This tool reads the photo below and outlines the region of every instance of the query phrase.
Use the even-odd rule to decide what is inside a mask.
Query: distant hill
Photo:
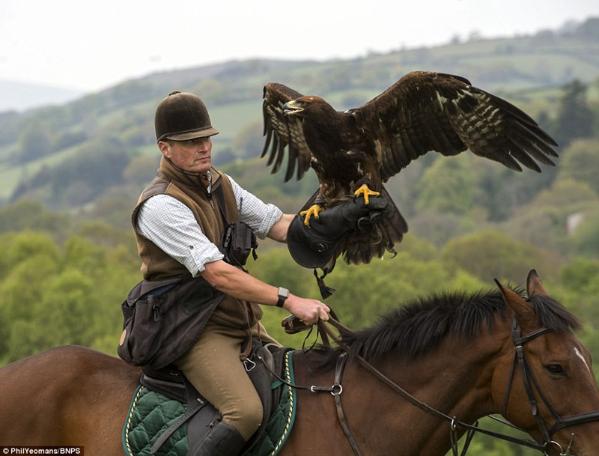
[[[323,95],[339,109],[359,106],[410,71],[419,69],[458,74],[466,77],[477,86],[503,95],[535,116],[542,110],[554,112],[560,86],[574,79],[590,82],[599,78],[599,18],[591,18],[582,23],[555,31],[545,30],[532,35],[507,38],[457,40],[442,46],[395,50],[388,53],[374,53],[353,59],[318,61],[245,60],[157,73],[122,83],[97,93],[87,95],[60,106],[37,108],[20,113],[12,112],[0,113],[0,201],[10,202],[23,196],[38,199],[56,208],[88,207],[101,197],[135,178],[140,182],[152,173],[157,155],[153,129],[153,111],[160,99],[174,89],[193,91],[201,95],[209,107],[213,123],[222,133],[215,138],[215,157],[220,165],[240,159],[257,157],[260,152],[261,99],[264,82],[275,81],[287,84],[303,93]],[[109,161],[118,156],[121,171],[103,163],[103,153]],[[282,183],[282,176],[276,176],[268,181]],[[110,174],[101,178],[93,177],[99,171]]]
[[[20,111],[36,107],[48,105],[59,105],[73,100],[83,95],[82,91],[36,84],[19,82],[6,80],[0,80],[0,112],[13,110]]]

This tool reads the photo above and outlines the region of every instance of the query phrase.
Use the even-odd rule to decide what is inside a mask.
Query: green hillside
[[[599,19],[589,19],[571,33],[544,31],[531,36],[495,39],[477,39],[430,48],[401,49],[385,54],[374,54],[347,60],[322,61],[283,61],[267,60],[233,61],[220,64],[154,74],[126,82],[59,107],[42,108],[22,113],[0,113],[0,199],[10,201],[18,184],[35,178],[40,169],[55,166],[77,152],[79,147],[102,138],[118,138],[129,156],[150,151],[154,142],[152,122],[153,110],[158,101],[173,89],[190,90],[200,94],[206,101],[221,135],[216,140],[217,152],[224,151],[227,158],[256,155],[259,150],[239,151],[239,134],[257,131],[261,122],[261,93],[264,82],[275,81],[287,84],[302,92],[323,95],[339,109],[358,106],[377,94],[408,72],[416,69],[438,71],[464,75],[481,88],[506,94],[524,108],[536,115],[537,107],[550,105],[552,91],[573,79],[589,82],[599,77]]]

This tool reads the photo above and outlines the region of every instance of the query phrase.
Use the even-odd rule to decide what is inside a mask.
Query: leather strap
[[[512,334],[516,352],[504,398],[503,410],[506,412],[516,368],[521,367],[523,371],[524,385],[528,395],[532,414],[536,418],[540,431],[544,434],[545,442],[541,443],[523,439],[478,427],[478,422],[473,425],[459,420],[446,414],[415,397],[381,372],[360,355],[353,354],[353,359],[357,360],[363,368],[414,406],[430,414],[450,423],[450,433],[455,433],[460,428],[467,431],[466,442],[461,454],[465,454],[475,432],[481,433],[496,438],[540,451],[547,455],[551,445],[559,447],[560,453],[565,456],[569,455],[575,435],[573,434],[567,449],[563,451],[557,442],[550,440],[553,433],[567,427],[599,420],[599,410],[569,417],[563,419],[557,415],[542,393],[532,373],[524,355],[524,344],[551,331],[546,328],[541,328],[525,336],[521,336],[521,330],[516,320],[513,321]],[[308,389],[313,392],[330,392],[335,398],[338,419],[355,456],[362,456],[348,424],[341,402],[340,396],[343,390],[341,383],[346,359],[351,350],[343,341],[342,337],[337,336],[324,324],[319,324],[321,336],[325,334],[338,344],[343,351],[338,357],[335,374],[335,383],[331,388],[317,386],[305,387],[287,384],[302,389]],[[548,430],[538,411],[537,405],[532,389],[534,385],[541,398],[556,419],[556,423]],[[342,334],[352,332],[332,315],[327,322]],[[454,454],[457,454],[457,447],[453,446]]]
[[[538,450],[543,451],[546,445],[542,445],[535,442],[514,437],[478,427],[479,426],[469,424],[450,416],[419,400],[400,386],[394,382],[373,366],[360,355],[355,355],[355,359],[368,371],[382,382],[395,391],[406,400],[413,405],[428,413],[450,422],[453,427],[459,427],[468,431],[478,432],[484,434],[507,441]],[[350,352],[350,348],[343,343],[342,339],[333,335],[327,327],[325,330],[340,347],[345,353]],[[334,316],[327,321],[341,332],[352,332],[347,327],[340,323]]]
[[[342,429],[350,445],[355,456],[361,456],[360,450],[347,421],[343,407],[341,397],[342,389],[340,389],[338,394],[332,393],[334,397],[338,419]],[[347,359],[347,353],[343,352],[337,359],[334,381],[336,385],[341,385],[344,370]]]
[[[188,408],[186,412],[174,421],[156,440],[152,446],[150,450],[150,455],[155,455],[169,438],[177,431],[177,429],[190,419],[206,405],[206,402],[202,401],[198,398],[198,399],[193,405]]]
[[[289,295],[289,291],[286,288],[280,287],[278,289],[278,296],[276,306],[280,308],[282,308]]]

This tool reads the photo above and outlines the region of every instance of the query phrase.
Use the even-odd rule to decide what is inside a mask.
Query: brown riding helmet
[[[158,106],[155,113],[155,129],[157,142],[167,139],[180,141],[212,136],[220,133],[212,127],[209,115],[206,106],[198,96],[187,92],[173,91],[165,98],[161,102]]]

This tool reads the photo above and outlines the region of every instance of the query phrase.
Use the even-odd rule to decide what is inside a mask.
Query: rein
[[[474,435],[477,432],[496,438],[531,448],[546,453],[546,445],[542,445],[536,442],[526,440],[478,427],[478,423],[470,424],[448,415],[418,399],[402,387],[386,376],[379,370],[361,356],[357,354],[356,358],[362,367],[413,405],[430,414],[449,422],[450,430],[450,436],[452,451],[455,456],[459,455],[457,443],[458,439],[457,433],[457,429],[460,428],[467,430],[466,441],[460,455],[465,456]],[[345,352],[339,357],[346,357],[350,349],[336,336],[325,326],[319,324],[319,330],[327,333]],[[340,331],[352,331],[334,319],[330,319],[329,322]],[[346,364],[337,362],[335,378],[342,378],[342,372],[338,374],[339,369],[343,369]],[[345,433],[346,426],[349,434],[346,431],[346,436],[350,442],[355,440],[348,426],[341,425]],[[351,445],[355,456],[363,456],[358,448]],[[337,409],[341,407],[341,397],[335,397]]]
[[[568,445],[565,449],[557,442],[551,439],[553,434],[565,428],[594,421],[599,421],[599,410],[564,418],[559,416],[543,394],[527,362],[523,345],[551,331],[544,327],[524,336],[521,335],[521,329],[514,317],[512,325],[512,338],[515,348],[515,354],[505,395],[502,410],[503,415],[507,417],[507,409],[516,369],[521,368],[523,375],[523,380],[532,414],[544,439],[543,443],[519,438],[478,427],[478,422],[470,424],[448,415],[418,399],[384,374],[361,356],[356,354],[355,358],[362,367],[414,406],[430,414],[449,422],[450,430],[451,447],[454,456],[465,456],[473,437],[476,432],[540,451],[547,456],[552,448],[559,450],[559,456],[572,456],[571,449],[576,434],[572,434]],[[342,380],[350,348],[323,323],[318,321],[318,330],[326,346],[329,338],[336,342],[344,352],[338,357],[335,370],[334,384],[330,387],[293,385],[285,382],[288,386],[313,392],[329,392],[334,398],[339,422],[355,456],[363,456],[348,423],[342,404],[341,396],[343,391]],[[537,400],[535,398],[535,390],[556,421],[550,428],[539,413]],[[327,321],[340,332],[351,333],[352,331],[332,317]],[[467,430],[466,438],[461,454],[458,450],[458,428]]]

